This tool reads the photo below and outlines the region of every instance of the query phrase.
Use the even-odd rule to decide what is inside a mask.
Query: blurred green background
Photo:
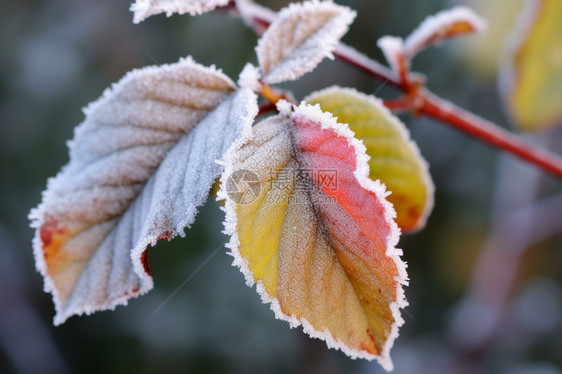
[[[208,14],[197,17],[156,15],[139,25],[133,25],[128,1],[89,0],[31,1],[3,0],[0,15],[0,351],[0,373],[374,373],[383,373],[378,364],[349,359],[339,351],[328,350],[324,342],[309,338],[275,318],[253,289],[248,288],[223,247],[227,238],[221,233],[223,213],[211,198],[184,239],[160,243],[149,252],[156,289],[123,307],[86,317],[74,317],[58,328],[51,325],[54,307],[34,266],[27,214],[38,203],[48,177],[55,175],[68,160],[65,142],[73,136],[73,128],[84,119],[81,109],[129,70],[151,64],[174,62],[186,54],[205,65],[215,64],[235,79],[247,61],[255,62],[256,36],[239,20],[226,14]],[[562,373],[562,185],[560,181],[430,119],[403,117],[428,163],[437,188],[435,208],[423,232],[400,239],[411,280],[406,292],[410,305],[404,312],[406,321],[391,353],[398,373]],[[414,69],[427,74],[430,90],[503,126],[511,128],[496,87],[499,58],[508,31],[514,26],[521,0],[484,1],[465,1],[491,22],[488,33],[428,50],[415,59]],[[405,36],[428,15],[463,2],[441,0],[353,0],[340,2],[358,10],[358,18],[343,41],[382,62],[375,40],[386,34]],[[350,86],[371,94],[382,84],[338,61],[326,61],[300,81],[284,85],[300,99],[310,91],[334,84]],[[528,139],[562,153],[562,133],[558,130]],[[287,1],[263,2],[278,11]],[[385,86],[378,93],[385,98],[396,93]],[[502,282],[507,280],[507,288],[502,295]]]

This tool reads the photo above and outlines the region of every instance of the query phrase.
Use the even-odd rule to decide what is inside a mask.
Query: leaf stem
[[[270,86],[268,84],[262,83],[261,89],[259,93],[262,97],[263,97],[270,103],[274,105],[280,100],[285,98],[284,95],[278,93]]]

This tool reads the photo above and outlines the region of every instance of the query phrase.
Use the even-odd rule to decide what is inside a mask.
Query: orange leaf
[[[269,303],[277,318],[288,321],[292,326],[301,325],[309,335],[325,340],[329,347],[340,349],[353,358],[377,359],[387,370],[392,368],[389,351],[403,321],[398,310],[406,305],[402,288],[406,281],[405,265],[400,258],[401,251],[395,248],[400,233],[394,221],[395,211],[387,201],[384,186],[369,179],[365,147],[353,135],[346,125],[338,124],[333,116],[305,103],[291,111],[286,102],[280,102],[281,114],[262,121],[255,126],[253,136],[246,144],[234,146],[227,152],[219,197],[226,200],[226,230],[232,237],[229,246],[235,259],[234,264],[240,267],[250,285],[255,283],[263,301]]]

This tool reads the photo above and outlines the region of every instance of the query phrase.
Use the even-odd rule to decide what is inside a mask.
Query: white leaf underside
[[[157,240],[183,234],[183,229],[194,221],[198,206],[204,203],[213,182],[220,174],[222,167],[215,163],[236,140],[250,132],[253,119],[257,113],[256,95],[248,89],[236,90],[234,83],[219,71],[199,65],[187,58],[175,64],[141,69],[128,74],[85,110],[86,120],[76,129],[74,140],[69,143],[71,161],[57,176],[49,181],[41,205],[30,214],[32,226],[37,228],[34,246],[37,269],[45,276],[45,290],[52,292],[56,308],[55,325],[64,322],[69,316],[113,308],[117,305],[126,304],[128,298],[147,292],[154,285],[146,263],[142,258],[148,246],[155,244]],[[61,232],[69,234],[55,253],[48,253],[45,244]]]
[[[264,81],[268,83],[279,83],[284,81],[296,79],[308,72],[312,71],[325,57],[330,57],[339,40],[347,31],[355,16],[355,12],[346,7],[340,6],[329,2],[308,1],[308,2],[291,4],[279,13],[277,17],[261,38],[256,49],[260,66],[265,76]]]
[[[226,5],[230,0],[137,0],[133,5],[132,3],[130,10],[134,12],[134,23],[139,23],[151,16],[165,12],[168,17],[175,13],[179,14],[183,14],[187,13],[191,15],[198,15],[212,10],[219,6]]]

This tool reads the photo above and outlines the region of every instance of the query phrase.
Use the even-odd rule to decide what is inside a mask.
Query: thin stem
[[[341,42],[333,53],[335,57],[349,64],[378,79],[385,81],[390,85],[401,90],[404,90],[404,86],[399,76],[392,70],[374,60],[359,52],[353,48],[342,43]]]
[[[561,178],[562,178],[562,159],[557,155],[543,148],[534,147],[526,142],[520,137],[496,125],[454,105],[432,94],[428,90],[423,90],[419,93],[423,101],[418,113],[430,116],[467,133],[496,147],[512,153],[544,169]]]
[[[279,93],[270,86],[268,84],[262,83],[261,89],[259,93],[262,97],[263,97],[270,103],[274,105],[279,101],[286,98],[285,95]]]
[[[260,115],[271,112],[277,110],[276,104],[281,100],[289,101],[289,103],[296,104],[295,100],[283,93],[277,90],[265,83],[261,82],[260,81],[261,87],[258,92],[259,95],[263,97],[266,101],[259,106],[258,115]]]

